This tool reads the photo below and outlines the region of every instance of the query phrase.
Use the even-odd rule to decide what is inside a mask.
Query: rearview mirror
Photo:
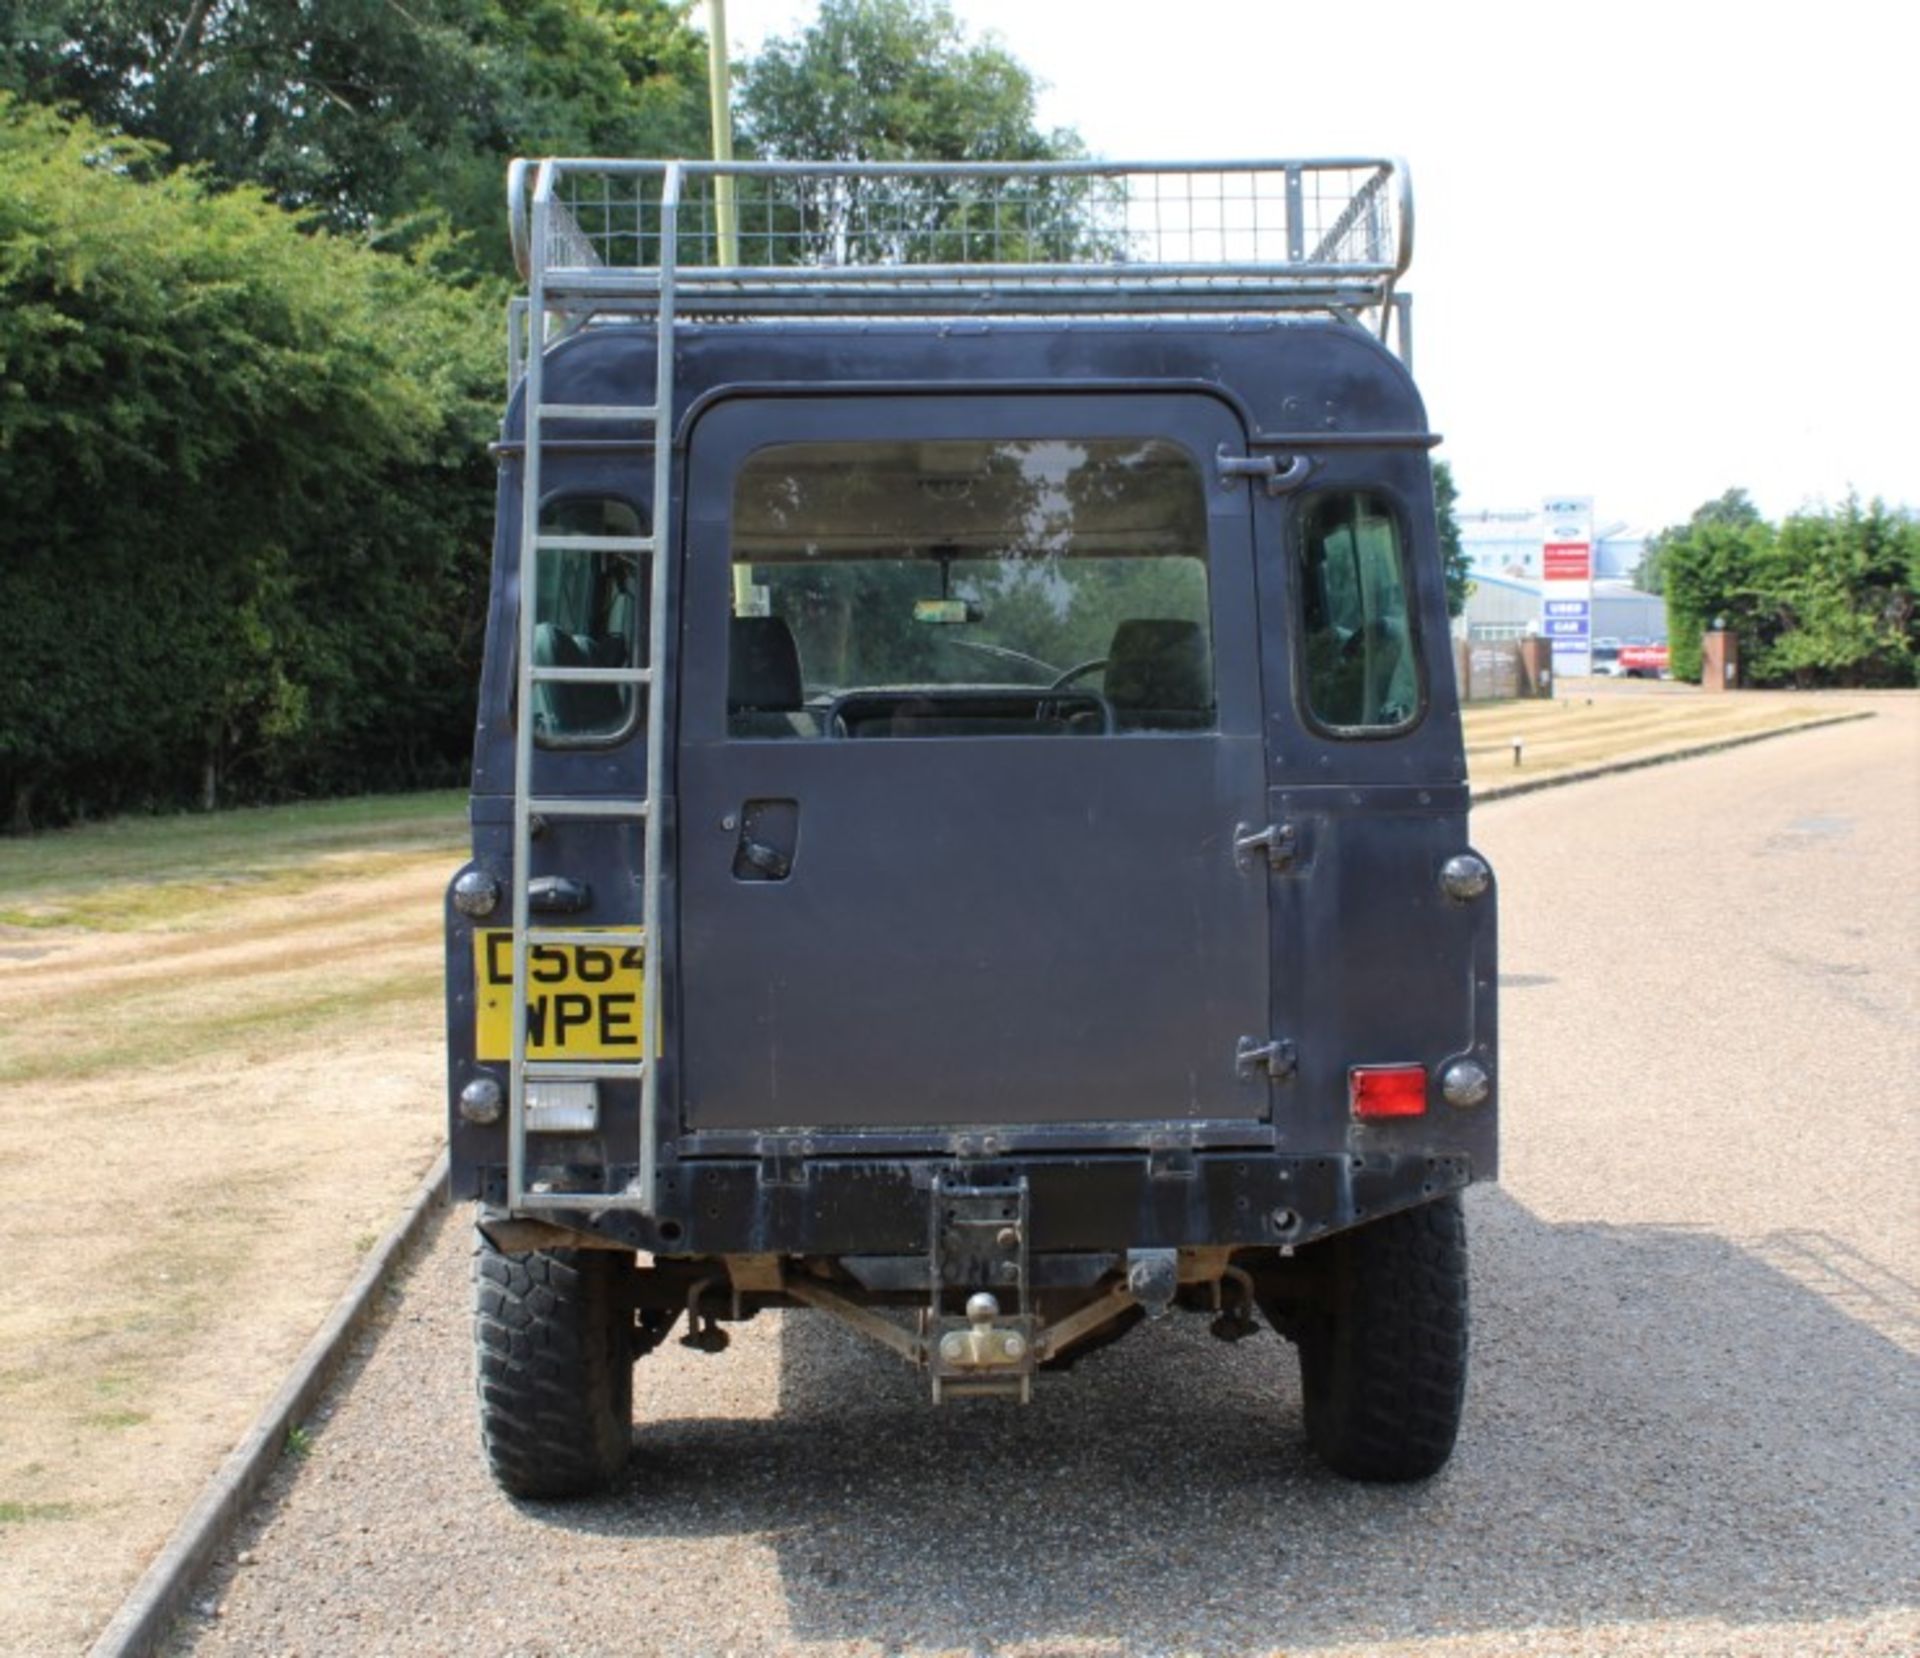
[[[915,622],[942,625],[976,623],[983,620],[984,612],[978,603],[966,600],[945,598],[915,600],[913,615]]]

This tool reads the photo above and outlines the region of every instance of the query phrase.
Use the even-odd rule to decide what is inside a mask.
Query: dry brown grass
[[[337,823],[315,837],[312,809],[288,814],[283,834],[266,814],[241,827],[202,819],[216,852],[182,832],[192,820],[117,826],[0,847],[0,908],[29,915],[0,928],[0,1063],[0,1243],[11,1266],[0,1308],[0,1601],[10,1608],[0,1647],[27,1653],[79,1649],[97,1631],[214,1467],[239,1437],[431,1160],[441,1135],[439,892],[463,855],[457,801],[400,802],[383,830],[377,813],[338,844]]]
[[[1568,690],[1554,700],[1470,705],[1464,718],[1468,765],[1476,794],[1483,797],[1513,783],[1630,758],[1641,758],[1826,719],[1873,705],[1869,699],[1821,693],[1702,693],[1697,687],[1648,682],[1599,681]],[[1522,742],[1522,760],[1515,766],[1512,744]]]

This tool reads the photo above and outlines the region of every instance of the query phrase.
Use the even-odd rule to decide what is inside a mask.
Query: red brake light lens
[[[1354,1119],[1365,1120],[1419,1116],[1427,1110],[1427,1078],[1424,1068],[1419,1066],[1356,1066],[1349,1070],[1350,1109]]]

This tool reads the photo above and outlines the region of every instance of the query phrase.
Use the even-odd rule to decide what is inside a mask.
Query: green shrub
[[[1745,679],[1756,685],[1837,686],[1903,686],[1915,684],[1920,648],[1920,525],[1910,513],[1850,498],[1839,510],[1809,511],[1790,517],[1777,529],[1762,520],[1739,490],[1698,510],[1689,524],[1661,533],[1659,541],[1674,677],[1696,681],[1701,667],[1700,636],[1717,618],[1738,636]]]
[[[458,778],[466,757],[484,601],[492,473],[483,448],[498,402],[492,308],[435,283],[422,267],[314,233],[249,189],[215,192],[193,174],[161,172],[152,149],[33,107],[0,102],[0,425],[0,604],[11,644],[0,677],[0,785],[13,826],[132,808],[399,787]]]

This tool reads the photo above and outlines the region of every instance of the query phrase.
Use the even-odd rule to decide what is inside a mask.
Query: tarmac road
[[[508,1504],[487,1484],[475,1439],[467,1342],[464,1214],[445,1223],[301,1461],[289,1460],[175,1645],[191,1653],[712,1653],[1081,1655],[1258,1652],[1901,1654],[1920,1652],[1920,925],[1920,700],[1886,698],[1874,720],[1483,807],[1475,835],[1503,878],[1505,1183],[1471,1196],[1476,1356],[1468,1419],[1455,1461],[1424,1489],[1362,1489],[1323,1474],[1301,1445],[1292,1353],[1269,1334],[1229,1348],[1191,1319],[1151,1326],[1041,1387],[1035,1406],[929,1409],[919,1378],[814,1314],[759,1319],[718,1359],[671,1346],[639,1367],[635,1461],[617,1495],[571,1508]]]

